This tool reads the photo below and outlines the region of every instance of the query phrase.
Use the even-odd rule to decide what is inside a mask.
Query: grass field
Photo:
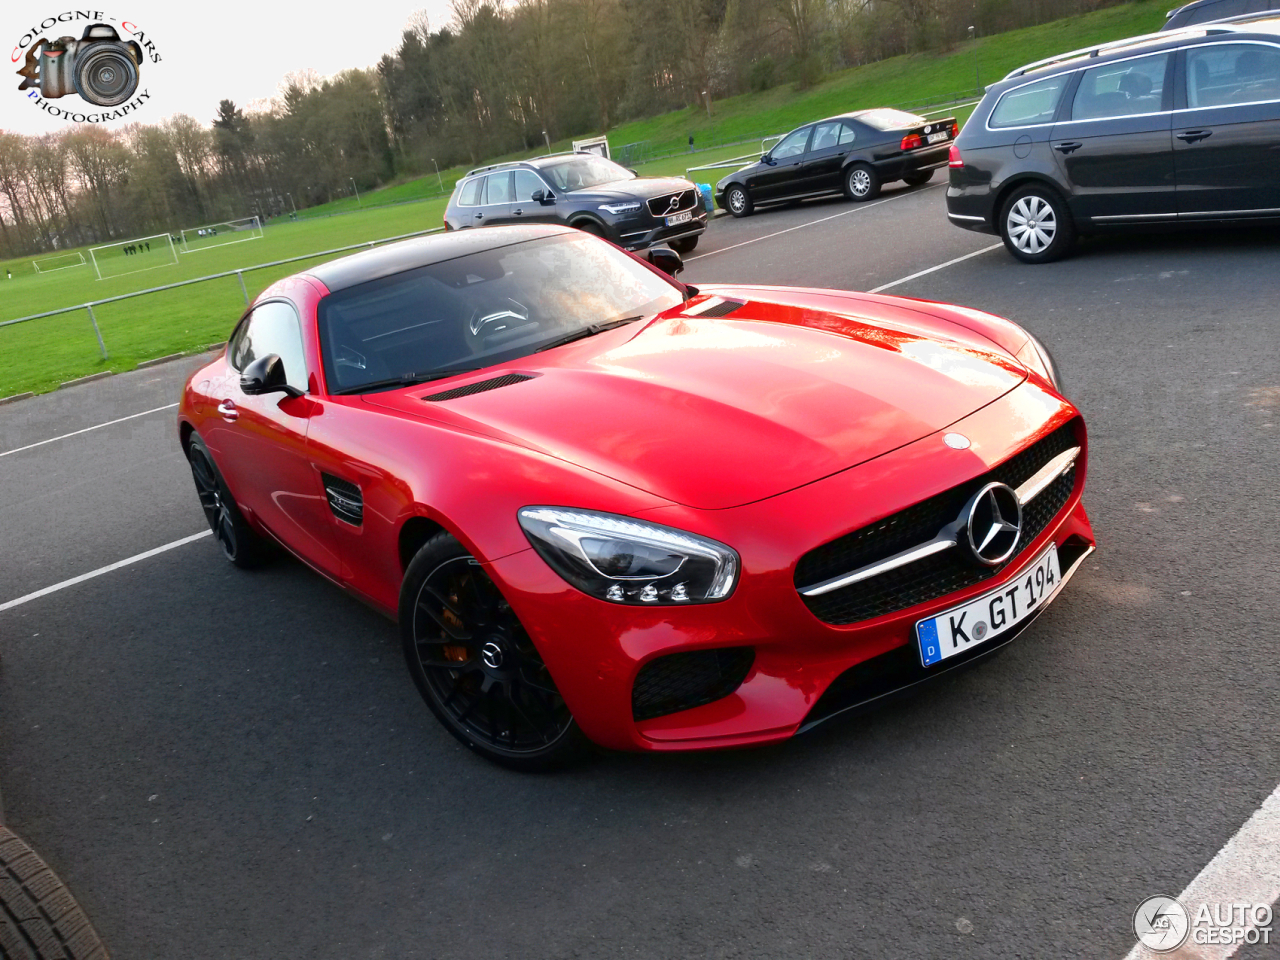
[[[868,106],[947,98],[974,87],[975,56],[986,84],[1024,62],[1077,47],[1157,29],[1169,0],[1143,1],[980,40],[944,54],[901,57],[845,71],[802,93],[787,86],[715,102],[711,122],[704,110],[680,111],[614,128],[609,135],[614,145],[648,140],[651,154],[669,150],[673,155],[636,168],[644,176],[683,174],[687,167],[750,153],[751,143],[695,153],[680,152],[692,132],[696,143],[781,133],[810,119]],[[178,264],[99,281],[89,265],[43,274],[35,273],[30,258],[0,263],[13,272],[13,280],[0,280],[0,321],[184,280],[440,226],[445,203],[433,174],[362,195],[360,208],[353,197],[308,210],[299,221],[277,220],[266,225],[264,238],[180,255]],[[235,276],[94,308],[110,358],[102,360],[88,317],[84,310],[0,328],[0,398],[25,391],[43,392],[67,380],[106,370],[122,372],[147,359],[196,349],[224,339],[245,305]],[[306,268],[306,261],[245,273],[245,283],[251,298],[275,280]],[[695,174],[696,181],[714,183],[725,170]],[[441,171],[446,189],[466,170]],[[968,109],[955,111],[963,119]]]

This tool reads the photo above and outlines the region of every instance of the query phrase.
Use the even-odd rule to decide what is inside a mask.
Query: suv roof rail
[[[528,167],[533,167],[533,161],[563,156],[597,155],[589,151],[574,151],[562,151],[545,154],[525,160],[504,161],[474,168],[465,173],[463,178],[499,169],[523,166]]]
[[[1005,79],[1023,75],[1045,67],[1087,57],[1095,57],[1131,46],[1140,46],[1144,44],[1176,39],[1182,34],[1197,29],[1192,26],[1175,30],[1151,33],[1083,48],[1024,65],[1007,74]]]
[[[463,176],[468,177],[481,173],[503,168],[509,168],[523,165],[527,165],[528,161],[519,160],[517,161],[508,161],[500,162],[479,167],[470,170]]]

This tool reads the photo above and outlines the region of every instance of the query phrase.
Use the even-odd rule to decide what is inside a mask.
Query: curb
[[[137,364],[135,369],[141,369],[166,363],[175,360],[184,358],[187,354],[179,353],[172,354],[140,362]]]
[[[109,377],[114,375],[113,371],[104,371],[92,375],[63,382],[59,385],[59,389],[80,385]]]
[[[31,398],[36,395],[32,392],[26,392],[8,396],[10,397],[0,398],[0,406]]]

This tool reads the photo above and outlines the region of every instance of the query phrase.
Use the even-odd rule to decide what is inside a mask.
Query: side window
[[[809,126],[795,131],[788,135],[772,150],[771,155],[774,159],[785,159],[799,156],[805,152],[806,144],[810,130]]]
[[[1258,44],[1229,44],[1225,43],[1192,48],[1187,51],[1188,106],[1192,108],[1222,106],[1280,99],[1280,48]]]
[[[1061,74],[1011,90],[1003,95],[992,112],[988,124],[991,128],[1023,126],[1048,123],[1053,120],[1062,92],[1071,74]]]
[[[1072,120],[1079,120],[1156,113],[1161,110],[1166,69],[1171,53],[1156,55],[1104,65],[1084,71],[1072,105]]]
[[[811,151],[816,151],[834,148],[840,144],[841,131],[849,129],[839,122],[826,122],[815,125]]]
[[[546,192],[548,188],[536,174],[529,170],[519,169],[514,173],[514,197],[515,201],[528,202],[532,201],[532,194],[540,190]]]
[[[512,202],[511,179],[511,172],[491,174],[486,178],[486,187],[484,204],[489,205],[507,203]]]
[[[856,140],[856,136],[854,129],[850,126],[845,124],[841,124],[838,142],[841,145],[852,143]]]
[[[230,363],[236,370],[242,371],[253,361],[272,354],[278,355],[283,362],[288,383],[306,393],[308,374],[298,317],[292,306],[282,301],[272,301],[255,308],[246,322],[239,328],[229,348]]]
[[[467,182],[463,187],[459,197],[458,205],[465,206],[475,206],[480,204],[480,197],[484,179],[483,177],[476,177]]]

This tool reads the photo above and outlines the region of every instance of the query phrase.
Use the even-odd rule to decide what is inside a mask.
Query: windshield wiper
[[[423,373],[412,373],[362,384],[336,391],[334,395],[347,395],[383,389],[410,386],[446,378],[480,369],[480,367],[458,367]]]
[[[592,336],[616,327],[643,319],[643,315],[639,315],[596,324],[592,324],[556,339],[550,341],[537,348],[534,352],[542,352],[569,343]]]

